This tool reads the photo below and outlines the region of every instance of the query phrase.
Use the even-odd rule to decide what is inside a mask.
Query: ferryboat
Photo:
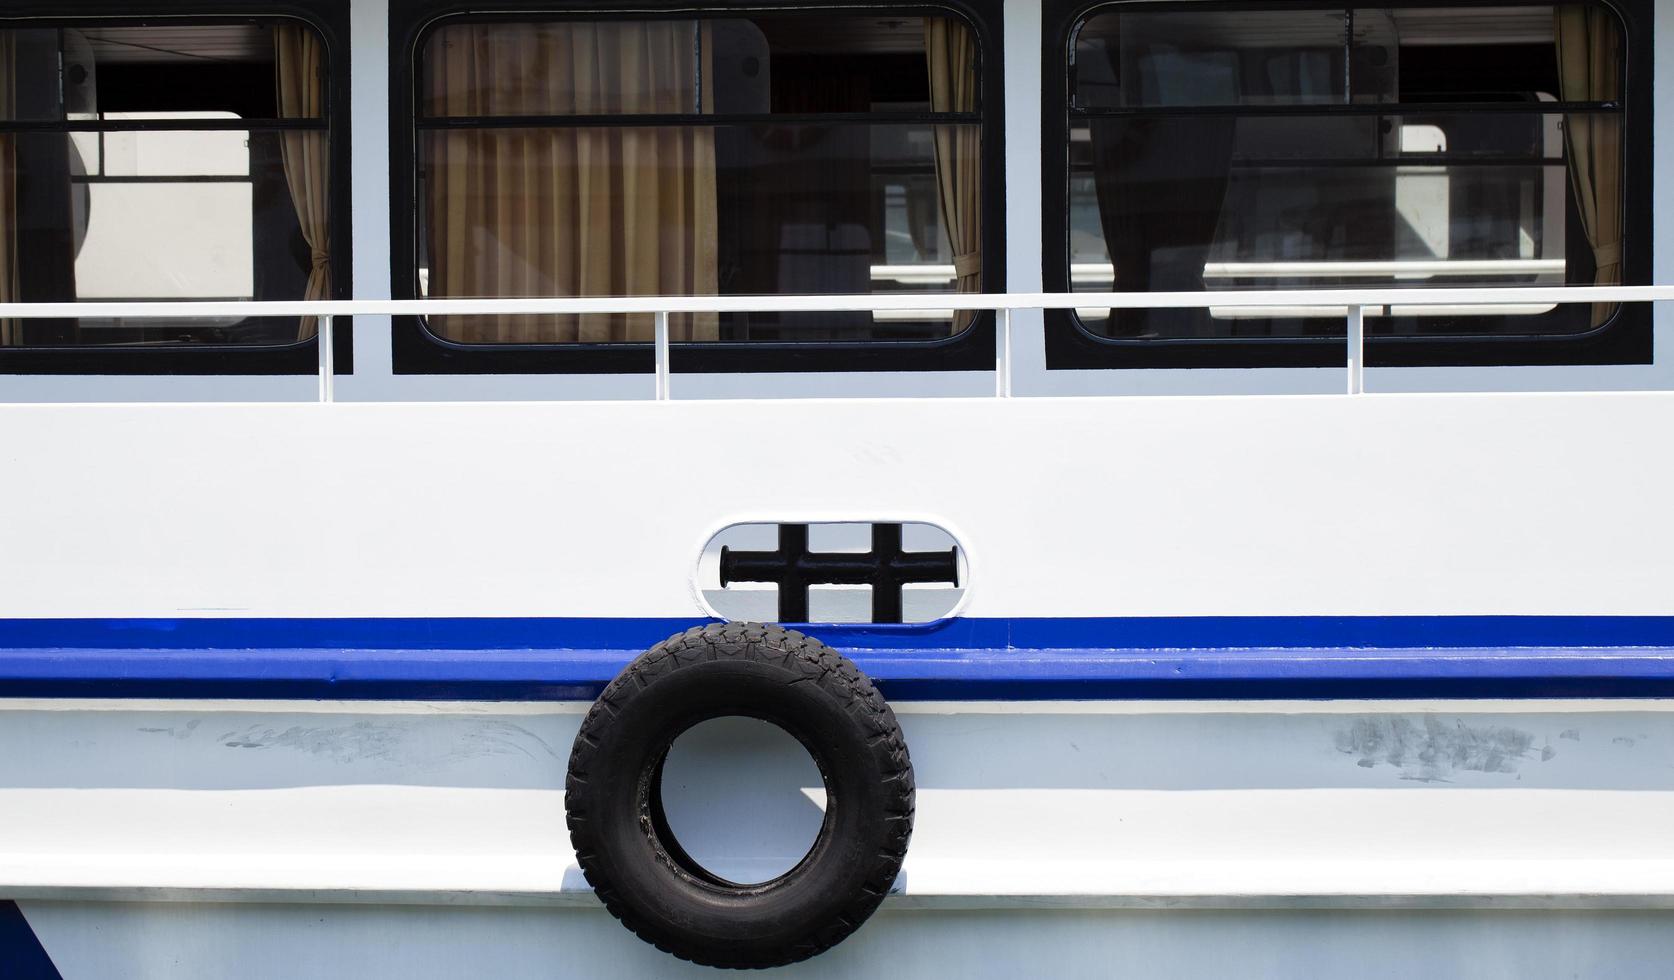
[[[0,976],[11,978],[652,978],[767,967],[795,977],[1668,977],[1674,945],[1674,220],[1674,0],[1415,0],[1374,7],[1285,0],[0,0]]]

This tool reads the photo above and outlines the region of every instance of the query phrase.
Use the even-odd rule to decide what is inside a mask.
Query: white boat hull
[[[918,778],[918,822],[904,870],[882,912],[855,937],[795,975],[1111,976],[1348,975],[1661,976],[1674,948],[1674,704],[1616,701],[899,703]],[[63,977],[631,977],[680,975],[686,967],[636,939],[605,914],[577,869],[563,822],[562,781],[580,704],[447,703],[11,701],[0,712],[0,742],[28,748],[0,758],[0,894],[17,899],[30,929]],[[737,746],[722,740],[701,748],[693,791],[723,797],[737,788]],[[748,819],[767,829],[819,801],[804,788],[785,784]],[[715,824],[697,830],[741,851],[760,851],[762,835]],[[772,784],[776,760],[755,758],[746,771]]]

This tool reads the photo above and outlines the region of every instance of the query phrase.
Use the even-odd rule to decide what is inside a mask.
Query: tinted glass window
[[[749,18],[446,23],[431,31],[422,49],[417,96],[420,230],[417,277],[422,295],[447,298],[802,294],[982,290],[979,60],[974,31],[952,18],[765,14]],[[969,318],[945,314],[752,314],[672,318],[672,339],[705,342],[925,340],[957,334]],[[429,327],[445,339],[467,343],[601,343],[650,340],[650,316],[593,315],[574,317],[437,317]]]
[[[1248,11],[1097,12],[1082,23],[1075,40],[1070,128],[1071,287],[1081,290],[1175,291],[1373,286],[1620,284],[1622,250],[1622,41],[1618,21],[1602,6],[1536,6]],[[1341,336],[1340,309],[1242,310],[1232,298],[1210,311],[1080,311],[1084,325],[1107,336],[1175,338]],[[1472,310],[1442,306],[1377,308],[1367,326],[1373,334],[1511,335],[1583,333],[1608,320],[1613,309],[1526,305]]]
[[[94,26],[0,30],[0,117],[15,124],[0,139],[0,299],[22,302],[299,299],[331,296],[329,185],[324,47],[316,31],[295,21],[216,25]],[[288,345],[313,335],[312,320],[246,319],[163,321],[85,318],[0,322],[0,346],[33,347],[195,343]]]

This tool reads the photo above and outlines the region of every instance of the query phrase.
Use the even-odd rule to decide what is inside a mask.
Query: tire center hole
[[[770,722],[744,717],[722,717],[701,722],[679,736],[672,745],[663,770],[661,792],[669,829],[687,855],[711,874],[738,884],[758,884],[789,872],[812,848],[822,824],[827,794],[818,768],[806,749],[792,735]]]

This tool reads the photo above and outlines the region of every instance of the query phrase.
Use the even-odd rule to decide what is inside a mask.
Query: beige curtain
[[[942,219],[953,251],[958,293],[982,292],[980,129],[974,125],[938,125],[934,127],[935,158]],[[931,106],[933,112],[975,112],[978,104],[977,40],[965,24],[950,18],[931,17],[924,20]],[[954,333],[966,328],[976,314],[963,312],[954,318]]]
[[[299,220],[301,231],[310,249],[310,268],[304,295],[305,300],[325,300],[333,297],[329,242],[330,168],[327,133],[318,131],[293,131],[281,133],[281,152],[287,183]],[[324,119],[326,92],[324,49],[319,35],[308,26],[286,24],[275,28],[276,75],[279,118]],[[299,324],[299,340],[311,337],[317,332],[316,317],[304,317]]]
[[[712,128],[611,126],[444,130],[425,133],[430,297],[583,297],[715,294],[718,282],[716,161]],[[456,25],[439,30],[428,48],[427,116],[466,116],[688,113],[713,111],[709,29],[693,21]],[[591,314],[582,316],[437,317],[431,327],[450,340],[474,343],[521,343],[649,341],[653,335],[652,316]],[[716,315],[671,317],[671,340],[716,340]]]
[[[19,299],[16,239],[16,183],[15,134],[0,134],[0,302],[15,302]],[[0,30],[0,119],[11,120],[15,117],[15,35],[10,31]],[[14,346],[23,344],[22,322],[14,319],[0,319],[0,346]]]
[[[1585,232],[1595,257],[1597,285],[1614,285],[1622,282],[1621,254],[1623,217],[1621,119],[1620,114],[1568,114],[1564,118],[1568,170]],[[1605,7],[1590,5],[1561,5],[1555,8],[1555,29],[1561,97],[1563,101],[1591,102],[1621,99],[1621,66],[1618,55],[1619,36],[1613,16]],[[1594,304],[1592,322],[1598,326],[1612,315],[1615,304]]]

